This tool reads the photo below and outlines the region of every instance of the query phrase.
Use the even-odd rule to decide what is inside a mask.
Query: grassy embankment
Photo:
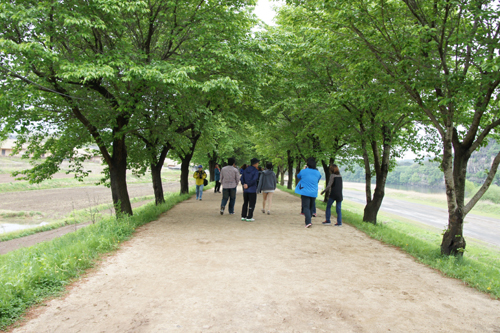
[[[166,194],[166,203],[157,207],[152,203],[145,205],[134,210],[134,216],[125,216],[119,219],[110,216],[103,218],[95,224],[86,227],[47,242],[40,243],[32,247],[19,249],[0,256],[0,331],[20,318],[29,307],[39,303],[48,297],[62,293],[67,285],[84,273],[86,269],[92,268],[103,254],[117,249],[120,243],[129,238],[137,227],[157,219],[163,213],[169,210],[176,204],[189,198],[193,195],[193,188],[189,194],[181,195],[170,193]],[[210,189],[211,185],[205,188]]]
[[[112,204],[102,204],[100,205],[94,206],[79,210],[75,210],[63,218],[60,219],[42,226],[24,229],[16,231],[0,234],[0,242],[10,240],[27,236],[41,232],[56,229],[67,225],[71,225],[88,222],[95,222],[103,218],[107,215],[114,215],[114,209]],[[39,212],[8,212],[6,213],[0,213],[0,217],[10,217],[10,215],[23,216],[30,217],[34,215],[44,215]],[[143,201],[154,200],[154,195],[147,196],[132,198],[130,199],[131,203],[139,202]],[[104,214],[105,211],[108,214]]]
[[[379,223],[375,225],[362,221],[363,205],[355,203],[344,201],[342,205],[342,218],[344,222],[357,228],[373,238],[397,247],[411,255],[418,261],[440,271],[447,276],[461,280],[470,286],[483,292],[491,294],[493,298],[500,298],[500,250],[469,240],[464,257],[460,258],[443,256],[440,253],[441,234],[435,229],[414,223],[404,222],[401,218],[381,213],[379,215]],[[317,199],[317,208],[326,209],[326,204]],[[289,190],[279,185],[280,190],[296,195],[293,190]],[[335,215],[334,208],[331,215]]]

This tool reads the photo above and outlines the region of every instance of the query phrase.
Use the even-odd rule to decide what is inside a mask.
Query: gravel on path
[[[349,225],[340,228],[320,225],[325,212],[318,211],[320,216],[313,220],[313,228],[305,229],[300,210],[300,198],[276,190],[271,216],[260,213],[261,199],[259,194],[254,222],[241,222],[239,214],[243,198],[238,194],[235,215],[219,214],[221,194],[206,191],[201,202],[193,198],[178,205],[155,221],[144,226],[114,255],[106,259],[99,268],[74,285],[65,297],[48,301],[46,306],[38,308],[30,320],[13,332],[390,332],[500,332],[500,302],[417,262],[407,254],[370,238]]]

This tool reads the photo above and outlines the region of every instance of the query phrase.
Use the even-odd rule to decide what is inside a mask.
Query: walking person
[[[273,194],[276,188],[277,181],[276,179],[276,175],[273,171],[273,166],[271,162],[266,163],[266,169],[260,173],[259,180],[257,188],[257,193],[263,193],[263,204],[262,213],[265,213],[266,209],[266,201],[267,203],[267,214],[270,215]]]
[[[229,198],[229,208],[228,210],[230,215],[234,214],[234,209],[236,197],[236,192],[238,184],[240,180],[240,174],[238,170],[235,166],[235,158],[229,158],[227,166],[223,167],[220,173],[220,183],[222,184],[223,190],[222,200],[221,201],[220,214],[223,215],[228,200]]]
[[[202,200],[202,196],[203,192],[204,182],[207,177],[206,173],[203,169],[202,165],[198,165],[198,169],[193,175],[193,176],[196,180],[196,200]]]
[[[240,181],[241,183],[243,173],[246,168],[247,168],[247,164],[243,164],[241,168],[239,170],[241,177],[240,176]],[[244,188],[242,184],[242,190],[244,193]]]
[[[307,168],[301,170],[297,176],[299,182],[295,189],[295,193],[300,194],[302,203],[302,209],[305,216],[305,227],[309,229],[312,225],[311,220],[312,213],[315,205],[315,201],[318,194],[318,184],[321,178],[321,174],[316,168],[316,162],[314,158],[309,158],[307,161]]]
[[[220,168],[218,164],[215,164],[214,173],[214,179],[216,184],[215,185],[214,189],[214,193],[221,193],[220,190],[221,185],[220,178]]]
[[[325,213],[326,219],[322,224],[325,225],[331,225],[331,208],[334,201],[336,202],[336,206],[337,222],[334,226],[342,226],[341,204],[343,200],[343,182],[338,166],[334,164],[329,166],[330,173],[331,175],[327,187],[320,193],[323,194],[329,190],[330,190],[330,194]]]
[[[246,168],[243,172],[241,178],[241,182],[243,186],[244,192],[243,191],[244,202],[242,208],[241,219],[242,221],[253,222],[254,220],[253,215],[255,207],[257,195],[257,183],[259,176],[258,166],[260,161],[256,158],[251,159],[251,165]]]

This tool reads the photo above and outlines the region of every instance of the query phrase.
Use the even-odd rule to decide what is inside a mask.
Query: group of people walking
[[[241,214],[241,220],[250,222],[255,221],[254,214],[257,197],[257,193],[263,193],[263,205],[261,210],[265,215],[267,206],[267,214],[270,215],[273,195],[276,189],[277,182],[272,163],[268,162],[264,171],[259,166],[260,160],[256,158],[252,159],[249,166],[244,165],[239,171],[236,166],[234,158],[229,158],[226,166],[219,170],[219,165],[215,165],[214,179],[216,183],[214,193],[219,193],[222,185],[222,197],[220,209],[220,215],[224,214],[226,205],[229,201],[228,211],[230,215],[235,214],[234,210],[236,198],[237,186],[241,183],[243,190],[243,202]],[[297,174],[298,182],[294,191],[301,195],[302,208],[301,212],[305,217],[305,227],[309,229],[312,225],[311,219],[316,213],[315,201],[318,194],[318,185],[322,176],[316,166],[315,158],[309,158],[305,168]],[[331,175],[328,184],[321,194],[330,191],[326,212],[326,219],[322,224],[331,226],[331,208],[334,201],[336,204],[337,221],[334,226],[342,226],[341,204],[343,199],[342,193],[343,189],[343,184],[338,165],[332,164],[329,169]],[[193,176],[196,180],[196,200],[202,200],[203,186],[207,175],[200,164]]]

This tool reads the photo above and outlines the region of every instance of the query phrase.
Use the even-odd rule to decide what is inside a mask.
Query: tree
[[[77,126],[87,131],[86,141],[96,143],[108,168],[113,200],[118,212],[132,214],[126,183],[127,153],[126,139],[130,132],[134,118],[141,118],[139,114],[149,107],[145,99],[149,92],[169,86],[175,89],[192,86],[199,87],[196,64],[209,61],[202,50],[219,47],[238,25],[248,23],[248,12],[243,8],[250,1],[227,0],[222,3],[193,1],[176,2],[166,1],[153,2],[108,0],[100,2],[76,0],[48,3],[35,1],[14,1],[1,0],[2,21],[0,25],[0,68],[4,79],[9,82],[9,89],[13,89],[17,84],[16,80],[21,80],[30,93],[39,98],[39,105],[47,105],[43,120],[38,113],[30,113],[30,119],[23,114],[8,114],[19,119],[13,129],[38,121],[57,124],[60,143],[71,143],[70,139],[62,138],[73,135],[71,129]],[[73,146],[62,147],[56,155],[60,158],[48,159],[43,163],[45,167],[35,168],[26,173],[36,173],[43,169],[45,173],[27,177],[33,179],[49,176],[55,171],[63,153],[73,151]],[[23,105],[23,100],[15,100],[16,104]],[[211,82],[212,86],[226,79]]]
[[[420,2],[412,1],[385,1],[341,1],[322,3],[314,1],[302,4],[315,17],[318,24],[327,27],[358,43],[375,58],[386,73],[391,76],[418,106],[427,119],[427,124],[434,127],[439,134],[442,152],[440,158],[445,180],[449,216],[448,225],[441,244],[441,252],[446,255],[462,255],[466,245],[463,235],[463,219],[490,186],[500,162],[500,151],[496,154],[486,179],[479,190],[469,202],[465,204],[465,184],[467,165],[471,154],[485,143],[485,139],[494,132],[500,123],[498,103],[498,87],[500,83],[500,33],[500,20],[496,1],[456,1],[440,0]]]

